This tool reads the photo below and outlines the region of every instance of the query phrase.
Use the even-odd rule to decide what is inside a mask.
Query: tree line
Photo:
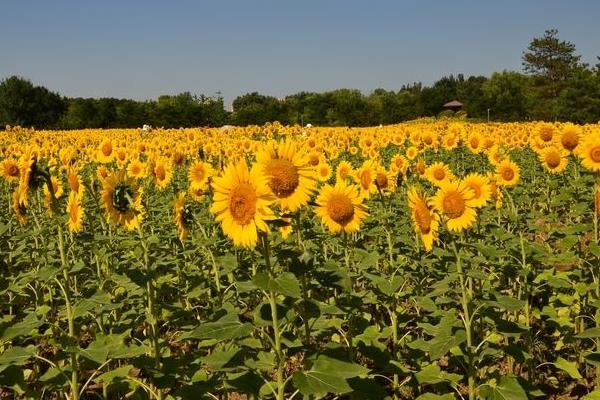
[[[582,63],[574,44],[558,38],[558,30],[546,30],[543,36],[534,38],[523,53],[523,72],[509,71],[496,72],[489,76],[465,76],[461,74],[445,76],[429,86],[418,83],[403,86],[397,91],[378,88],[367,95],[356,89],[341,89],[325,92],[300,92],[281,99],[256,92],[245,94],[234,99],[232,112],[225,111],[223,98],[218,94],[214,96],[196,95],[186,92],[174,96],[165,95],[151,101],[140,101],[110,98],[67,98],[18,76],[11,76],[0,82],[0,126],[11,125],[40,128],[80,129],[85,128],[127,128],[140,127],[145,124],[160,127],[174,128],[178,127],[263,124],[276,121],[286,124],[308,124],[323,126],[364,126],[396,123],[421,117],[444,115],[443,105],[450,100],[459,100],[464,106],[461,113],[471,118],[500,121],[542,120],[587,123],[600,121],[600,63],[593,66]]]

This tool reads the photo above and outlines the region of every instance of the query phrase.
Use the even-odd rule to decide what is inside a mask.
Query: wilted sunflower
[[[467,187],[472,190],[473,194],[473,198],[471,199],[471,203],[473,207],[484,207],[491,197],[492,193],[489,178],[483,175],[476,173],[471,173],[462,179],[462,183]]]
[[[223,175],[213,179],[212,186],[214,190],[213,202],[210,211],[216,215],[216,221],[221,223],[223,231],[233,242],[235,246],[254,247],[258,240],[258,231],[270,232],[267,221],[275,218],[270,206],[275,199],[269,188],[267,178],[262,174],[259,166],[255,164],[250,172],[246,163],[243,158],[235,164],[231,164],[225,167]]]
[[[19,165],[17,161],[11,159],[7,159],[0,162],[0,177],[4,178],[8,183],[13,182],[18,180],[20,174]]]
[[[187,238],[188,234],[193,222],[193,216],[190,205],[186,203],[186,192],[180,192],[177,196],[174,203],[175,218],[175,222],[179,235],[179,239],[183,242]]]
[[[102,191],[101,195],[103,208],[105,209],[107,218],[110,222],[123,225],[125,229],[130,231],[136,229],[142,221],[144,212],[142,202],[142,197],[143,191],[132,178],[127,177],[125,171],[120,170],[110,175],[102,181]]]
[[[510,159],[506,158],[499,163],[496,167],[496,184],[503,186],[513,186],[517,184],[519,180],[520,174],[520,169],[518,165],[512,161]]]
[[[581,164],[587,169],[594,171],[600,171],[600,134],[592,134],[587,136],[581,145],[577,148],[579,157],[583,158],[582,159]]]
[[[568,152],[563,149],[553,145],[551,145],[543,149],[538,153],[540,161],[545,169],[549,172],[553,174],[557,174],[561,173],[566,169],[568,162]]]
[[[461,231],[471,226],[476,220],[476,213],[473,199],[474,197],[473,191],[462,182],[454,181],[443,184],[439,189],[433,199],[433,204],[436,210],[443,216],[447,223],[447,226],[450,231]]]
[[[83,229],[83,225],[84,209],[82,205],[82,198],[77,193],[72,191],[69,195],[67,202],[66,210],[68,217],[68,228],[70,232],[79,232]]]
[[[273,142],[267,143],[263,149],[257,155],[257,163],[262,173],[267,179],[267,184],[282,210],[293,212],[305,205],[310,199],[316,184],[314,168],[309,163],[308,158],[304,151],[300,150],[295,141],[288,139],[285,141],[277,144]]]
[[[442,162],[435,162],[426,168],[425,172],[425,176],[428,181],[433,184],[439,187],[446,182],[450,181],[454,179],[454,175],[451,171],[448,165]]]
[[[426,251],[431,251],[436,240],[439,227],[439,215],[434,211],[430,201],[426,197],[419,187],[414,186],[408,189],[408,202],[415,231],[420,237],[424,245]]]
[[[367,215],[367,207],[362,204],[363,198],[359,192],[359,187],[355,185],[348,185],[343,181],[338,181],[335,186],[325,185],[321,190],[316,200],[317,206],[315,209],[315,213],[328,228],[333,233],[358,231],[363,220]]]
[[[189,167],[188,173],[188,177],[191,187],[198,188],[203,188],[206,184],[213,171],[211,164],[207,163],[208,162],[197,161]]]

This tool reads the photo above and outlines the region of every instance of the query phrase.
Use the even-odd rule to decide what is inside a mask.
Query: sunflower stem
[[[276,357],[276,379],[277,389],[276,400],[284,400],[285,392],[285,383],[283,377],[284,360],[281,348],[281,335],[277,307],[277,300],[275,292],[273,290],[269,290],[268,294],[268,298],[271,310],[271,315],[273,327],[274,343],[274,350]],[[269,241],[266,235],[261,233],[261,237],[263,246],[263,254],[266,267],[269,272],[271,278],[274,276],[270,260],[270,254]]]
[[[58,227],[58,233],[59,251],[61,260],[63,275],[65,283],[62,287],[63,296],[64,294],[67,315],[69,336],[73,341],[77,341],[74,317],[71,301],[70,286],[69,266],[65,251],[65,247],[63,233],[61,224],[59,222]],[[72,369],[70,387],[71,393],[70,400],[79,400],[79,395],[78,384],[79,380],[78,361],[77,352],[70,352],[70,361]]]
[[[158,318],[156,314],[155,297],[156,296],[149,256],[149,250],[140,224],[137,224],[137,228],[143,251],[143,261],[147,276],[146,290],[147,298],[146,318],[150,326],[150,337],[152,345],[152,352],[155,362],[155,368],[160,370],[161,364],[160,345],[158,336],[159,332],[158,325]],[[162,390],[156,387],[156,396],[157,400],[162,400]]]
[[[470,313],[470,292],[463,275],[464,273],[461,260],[460,255],[455,243],[453,243],[453,249],[455,254],[457,271],[459,278],[461,293],[461,303],[463,311],[463,322],[465,327],[467,347],[468,388],[469,400],[475,400],[475,371],[473,363],[473,353],[472,330],[472,321]]]

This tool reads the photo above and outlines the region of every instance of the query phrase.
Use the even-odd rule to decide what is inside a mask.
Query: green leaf
[[[300,298],[302,297],[299,280],[292,273],[287,272],[280,275],[276,278],[271,278],[265,273],[257,273],[252,279],[252,281],[257,287],[267,291],[272,291],[279,294],[294,298]]]
[[[3,366],[14,364],[15,365],[22,365],[26,363],[28,359],[32,357],[36,353],[32,347],[15,347],[17,346],[9,348],[0,355],[0,365]]]
[[[217,321],[213,322],[202,323],[192,331],[182,335],[180,339],[187,339],[191,338],[198,339],[214,339],[219,341],[235,339],[249,335],[253,328],[250,323],[241,323],[236,315],[228,314]]]
[[[582,377],[578,370],[577,365],[575,362],[570,362],[565,359],[558,357],[556,362],[553,363],[556,367],[568,373],[571,378],[577,379],[581,379]]]
[[[454,394],[450,393],[440,395],[432,393],[426,393],[417,397],[415,400],[454,400],[455,398]]]
[[[526,393],[514,377],[507,377],[505,376],[500,378],[499,384],[495,384],[495,382],[489,383],[480,389],[479,393],[482,398],[488,400],[527,400],[528,398]]]
[[[588,329],[587,329],[574,337],[578,338],[596,338],[600,337],[600,327],[593,327]]]
[[[583,399],[581,400],[600,400],[600,390],[594,390],[594,391],[589,393],[581,398]]]
[[[112,382],[116,380],[125,380],[129,377],[129,373],[134,367],[131,365],[124,365],[126,366],[119,367],[107,372],[102,374],[96,378],[97,381],[106,383],[110,384]]]
[[[444,382],[451,382],[455,383],[461,380],[462,376],[457,374],[449,373],[445,371],[442,371],[438,364],[434,362],[415,374],[415,377],[420,384],[436,384]]]
[[[321,355],[314,362],[310,371],[296,371],[293,376],[294,385],[298,388],[303,395],[311,395],[322,396],[328,393],[342,394],[353,391],[352,387],[347,380],[355,377],[367,375],[369,370],[365,367],[361,365]]]
[[[15,324],[4,329],[2,333],[2,340],[8,341],[20,336],[30,336],[32,330],[36,329],[42,325],[42,321],[37,319],[35,314],[31,313],[26,316],[23,320]]]

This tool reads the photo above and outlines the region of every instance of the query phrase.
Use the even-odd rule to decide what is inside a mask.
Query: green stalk
[[[158,319],[156,314],[155,299],[155,291],[153,279],[151,277],[151,270],[148,247],[146,242],[140,225],[138,224],[137,228],[143,250],[143,259],[146,272],[148,276],[148,280],[146,285],[147,301],[146,317],[150,325],[150,330],[152,346],[152,355],[155,361],[155,368],[159,370],[161,363],[159,338]],[[156,387],[156,397],[158,400],[162,400],[162,391]]]
[[[269,290],[268,297],[271,310],[271,314],[273,326],[274,342],[274,349],[276,356],[277,363],[276,370],[276,375],[277,391],[276,400],[284,400],[285,392],[285,383],[283,377],[283,355],[281,349],[281,335],[278,316],[276,295],[273,290]],[[261,234],[263,245],[263,254],[266,266],[272,278],[274,272],[271,265],[270,258],[269,240],[266,235]]]
[[[463,311],[463,321],[466,333],[468,373],[468,386],[469,400],[475,400],[475,371],[473,363],[473,352],[472,329],[472,323],[469,306],[470,300],[470,293],[469,289],[465,283],[460,255],[454,243],[453,245],[456,261],[457,272],[458,272],[461,291],[461,303]]]
[[[77,341],[73,311],[71,303],[70,288],[69,266],[65,251],[63,232],[62,227],[59,222],[58,227],[59,250],[65,284],[61,286],[65,300],[67,315],[69,336],[72,340]],[[78,358],[76,352],[71,352],[70,357],[70,361],[72,370],[70,386],[71,386],[71,400],[79,400],[79,395],[78,384],[79,380],[78,369]]]

